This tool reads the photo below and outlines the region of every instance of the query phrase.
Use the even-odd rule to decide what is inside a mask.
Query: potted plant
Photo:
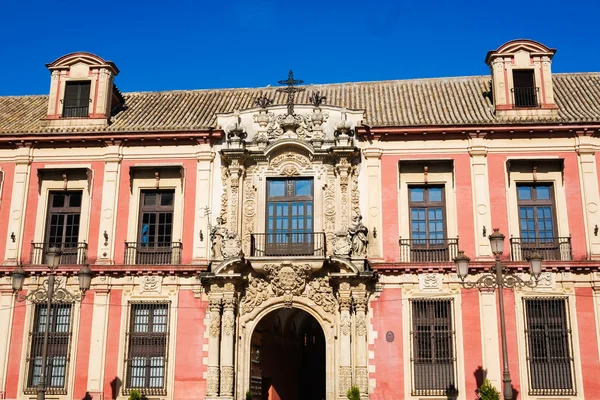
[[[139,391],[134,389],[135,390],[131,390],[128,400],[142,400],[142,396],[140,392]]]
[[[482,385],[479,389],[479,398],[482,400],[500,400],[500,394],[498,391],[492,384],[488,379],[485,379]]]
[[[351,400],[360,400],[360,390],[357,386],[353,386],[348,390],[347,395],[348,399]]]
[[[253,396],[251,390],[248,390],[245,395],[245,400],[253,400]]]

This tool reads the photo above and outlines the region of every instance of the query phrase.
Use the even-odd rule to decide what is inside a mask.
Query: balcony
[[[539,99],[539,88],[535,87],[516,87],[512,89],[513,103],[515,108],[536,108],[540,107]]]
[[[182,242],[153,243],[140,242],[125,242],[124,265],[173,265],[181,263],[182,246]]]
[[[80,106],[66,106],[66,104],[63,108],[63,118],[88,118],[89,116],[89,107],[88,105]]]
[[[322,232],[312,232],[308,233],[263,233],[251,234],[251,250],[250,252],[252,257],[283,257],[302,256],[325,257],[326,253],[326,235]]]
[[[50,247],[56,247],[61,250],[59,265],[83,265],[87,264],[87,254],[88,244],[84,242],[74,243],[39,243],[31,242],[30,261],[30,265],[43,265],[47,264],[46,259],[47,252]]]
[[[555,261],[568,261],[572,260],[572,254],[571,237],[564,237],[542,238],[538,237],[530,238],[511,237],[510,239],[511,253],[511,259],[514,261],[525,261],[535,252],[540,254],[544,260]]]
[[[449,238],[445,239],[399,239],[400,251],[400,262],[426,263],[438,263],[451,262],[458,254],[458,238]]]

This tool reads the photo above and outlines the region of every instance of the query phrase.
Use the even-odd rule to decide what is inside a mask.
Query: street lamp
[[[56,303],[80,302],[84,299],[85,293],[90,287],[93,273],[87,264],[77,272],[81,293],[72,293],[64,288],[55,287],[56,269],[60,263],[61,251],[58,247],[52,246],[46,252],[46,262],[50,271],[45,285],[30,292],[26,295],[17,293],[22,290],[26,275],[25,271],[20,264],[11,274],[13,291],[15,292],[17,302],[22,302],[28,300],[37,303],[46,302],[46,313],[43,345],[42,350],[42,361],[40,378],[37,388],[37,400],[45,400],[47,359],[49,334],[49,328],[51,312],[51,306],[54,301]]]
[[[498,299],[500,311],[501,335],[503,363],[503,392],[504,400],[513,400],[513,394],[510,374],[508,362],[506,328],[504,304],[503,299],[503,288],[525,287],[533,287],[537,286],[539,276],[541,272],[542,263],[543,259],[541,255],[535,252],[528,257],[530,273],[530,279],[526,281],[514,274],[504,267],[500,261],[500,257],[504,249],[504,241],[505,237],[498,229],[494,229],[493,233],[489,236],[490,244],[495,260],[494,268],[489,272],[483,274],[475,281],[469,281],[465,280],[468,274],[470,258],[465,255],[463,251],[459,251],[459,255],[454,258],[458,276],[461,280],[462,286],[469,289],[474,288],[481,290],[493,290],[498,289]]]

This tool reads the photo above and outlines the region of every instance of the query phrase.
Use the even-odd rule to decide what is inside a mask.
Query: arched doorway
[[[307,312],[296,308],[285,308],[272,311],[263,317],[257,325],[252,335],[250,361],[250,387],[253,393],[253,400],[292,400],[309,399],[320,400],[326,398],[326,367],[325,336],[322,328],[317,320]]]

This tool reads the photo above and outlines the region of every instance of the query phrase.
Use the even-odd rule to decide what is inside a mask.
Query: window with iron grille
[[[89,115],[90,91],[91,83],[90,81],[71,81],[66,83],[63,104],[63,117],[68,118],[87,118]]]
[[[144,394],[166,395],[166,389],[167,351],[169,328],[169,303],[159,303],[143,302],[143,303],[130,303],[130,312],[129,327],[127,333],[127,352],[125,362],[126,377],[125,382],[125,392],[131,389],[139,389]]]
[[[46,385],[48,393],[57,394],[67,394],[66,388],[70,349],[70,341],[72,333],[72,304],[62,304],[56,303],[51,306],[49,319],[48,342],[46,374]],[[34,393],[41,377],[42,369],[42,351],[48,310],[46,304],[39,303],[35,305],[32,327],[30,334],[30,345],[28,361],[28,373],[26,393]]]
[[[524,299],[526,341],[529,382],[529,395],[576,395],[574,378],[572,349],[571,342],[571,331],[569,322],[568,303],[567,298],[544,298],[539,297]]]
[[[443,396],[451,391],[455,390],[457,381],[456,370],[454,316],[453,318],[453,299],[414,299],[410,301],[411,321],[411,356],[412,378],[412,395],[421,396]]]

